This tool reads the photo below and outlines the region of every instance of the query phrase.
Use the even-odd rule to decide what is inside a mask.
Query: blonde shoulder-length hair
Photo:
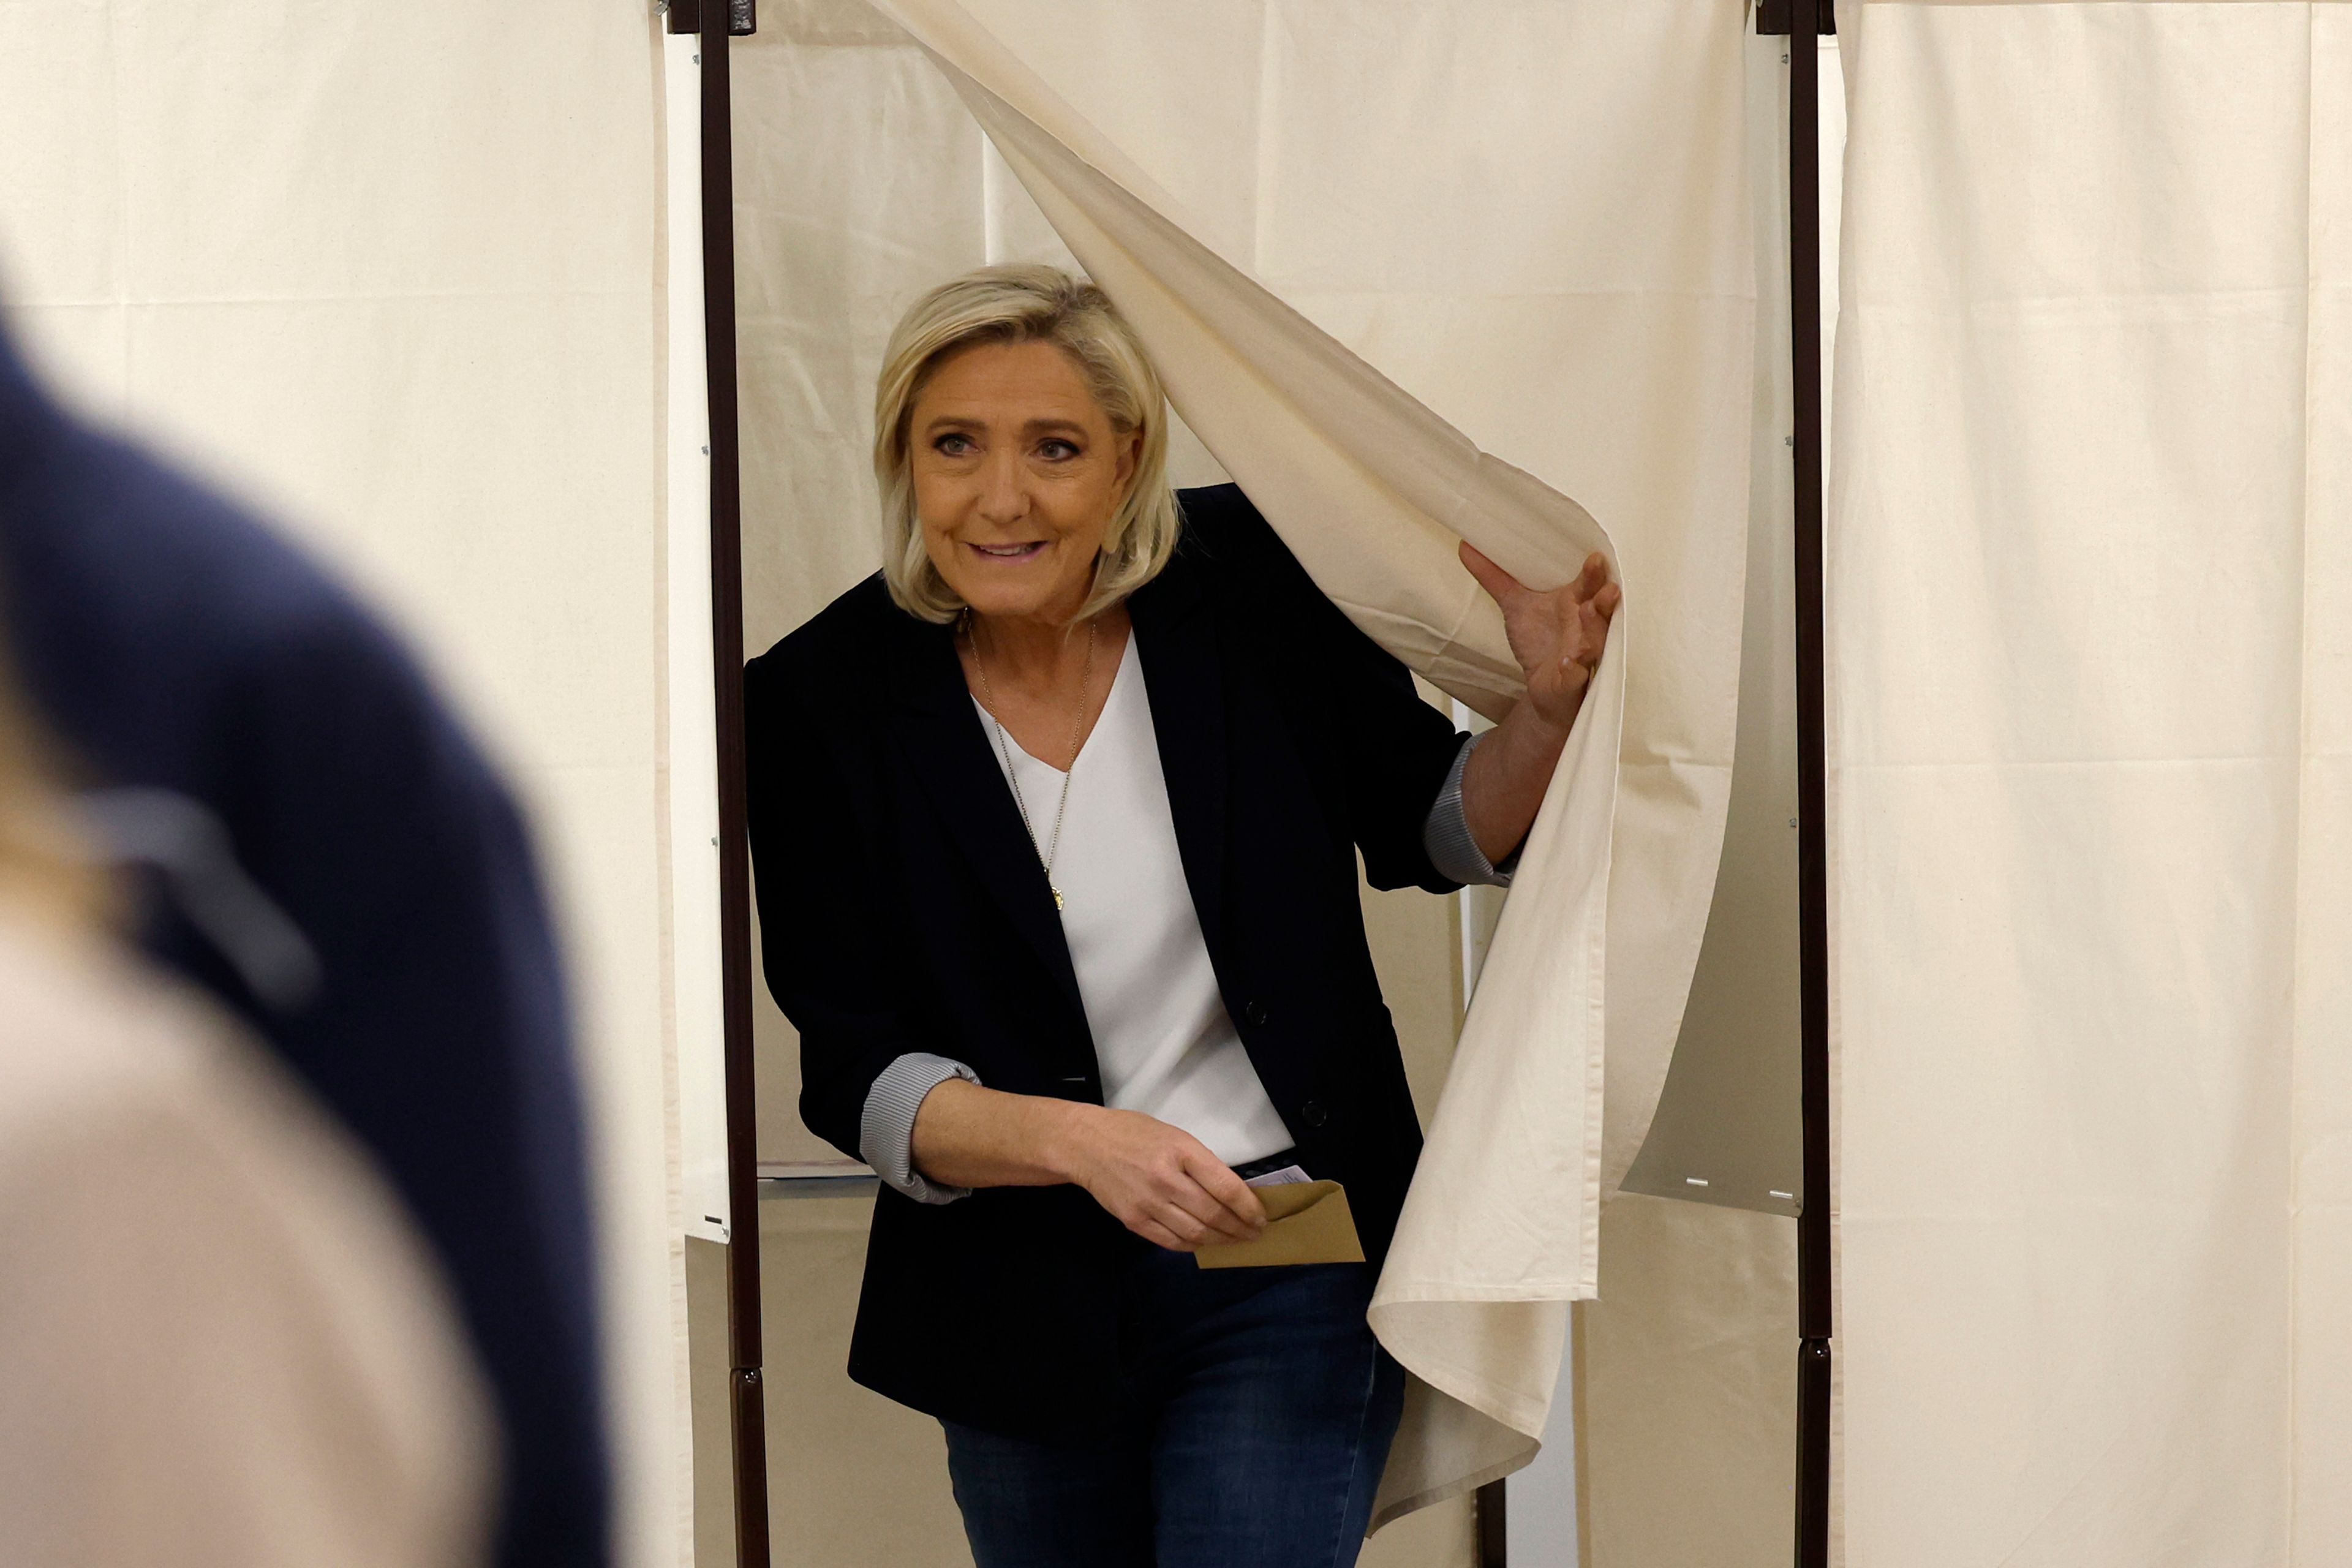
[[[913,405],[930,374],[949,354],[978,342],[1049,342],[1071,356],[1116,434],[1142,436],[1134,473],[1107,530],[1082,619],[1098,613],[1149,582],[1169,562],[1181,531],[1180,508],[1166,478],[1168,410],[1162,384],[1139,341],[1099,287],[1047,265],[1012,265],[984,268],[929,290],[907,311],[888,340],[877,387],[873,461],[880,494],[886,580],[893,600],[908,613],[937,624],[950,622],[966,607],[932,563],[916,510],[910,464],[909,430]]]

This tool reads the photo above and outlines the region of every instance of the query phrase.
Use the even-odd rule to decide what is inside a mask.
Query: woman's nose
[[[981,475],[980,511],[991,522],[1012,523],[1024,520],[1029,511],[1029,498],[1019,463],[1011,457],[991,457]]]

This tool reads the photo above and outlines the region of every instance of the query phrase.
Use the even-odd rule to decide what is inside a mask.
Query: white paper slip
[[[1309,1183],[1312,1179],[1300,1165],[1292,1164],[1246,1179],[1246,1185],[1256,1187]]]

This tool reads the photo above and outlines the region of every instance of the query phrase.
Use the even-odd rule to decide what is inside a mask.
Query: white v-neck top
[[[1103,710],[1075,762],[1051,879],[1065,898],[1061,919],[1096,1051],[1107,1105],[1142,1112],[1187,1131],[1229,1164],[1242,1164],[1289,1148],[1293,1140],[1262,1084],[1223,1005],[1180,857],[1142,667],[1130,634]],[[982,708],[980,719],[1003,771],[1008,760],[1041,847],[1051,842],[1065,773],[1023,750]]]
[[[1108,1104],[1143,1111],[1187,1129],[1229,1163],[1244,1164],[1286,1149],[1291,1142],[1223,1009],[1179,858],[1139,656],[1131,635],[1105,708],[1077,762],[1054,879],[1065,894],[1064,928],[1095,1042]],[[970,1190],[933,1182],[913,1168],[912,1130],[926,1095],[950,1078],[981,1081],[968,1064],[919,1048],[897,1057],[874,1080],[862,1110],[859,1151],[885,1184],[920,1203],[943,1205],[968,1195]],[[1424,822],[1423,839],[1433,868],[1454,882],[1508,886],[1511,856],[1500,868],[1486,861],[1468,826],[1463,792],[1465,768],[1478,738],[1466,736]],[[1000,746],[993,720],[975,702],[982,727],[1003,771],[1007,752],[1039,833],[1050,837],[1064,774],[1006,741]]]

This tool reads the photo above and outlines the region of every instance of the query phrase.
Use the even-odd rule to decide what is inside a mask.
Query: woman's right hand
[[[1068,1131],[1066,1156],[1070,1177],[1132,1232],[1165,1248],[1191,1252],[1208,1245],[1254,1240],[1264,1234],[1267,1216],[1255,1191],[1195,1138],[1179,1128],[1135,1111],[1086,1105]]]
[[[1192,1252],[1204,1245],[1256,1239],[1264,1231],[1267,1217],[1255,1192],[1192,1135],[1142,1113],[1060,1099],[1003,1092],[956,1078],[933,1087],[919,1105],[909,1140],[914,1166],[927,1177],[956,1186],[1079,1184],[1132,1232],[1166,1248]]]

